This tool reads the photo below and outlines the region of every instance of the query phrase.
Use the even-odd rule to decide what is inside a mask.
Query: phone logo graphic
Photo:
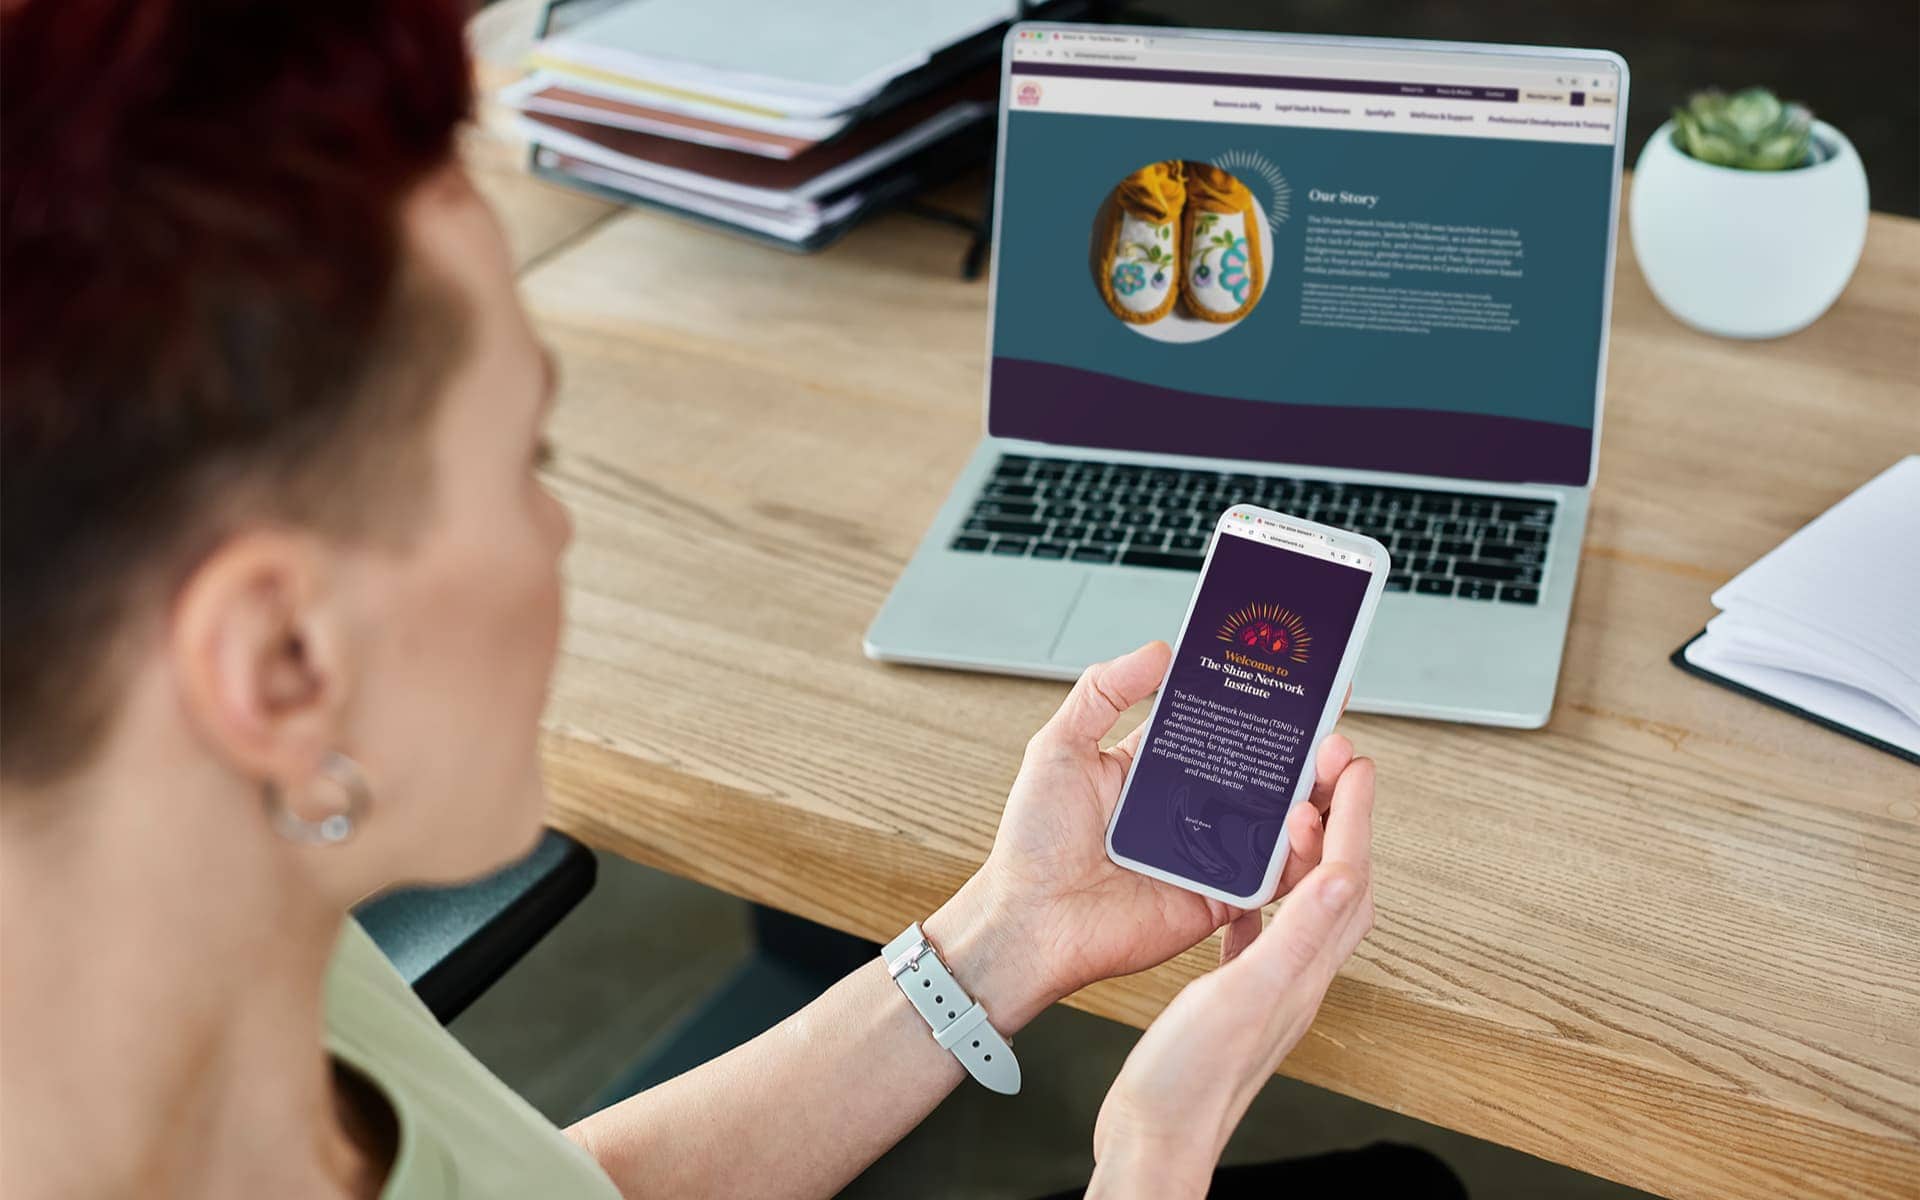
[[[1308,662],[1312,640],[1303,620],[1294,612],[1276,605],[1263,603],[1248,605],[1228,616],[1217,630],[1216,639],[1271,660],[1285,659],[1300,664]]]

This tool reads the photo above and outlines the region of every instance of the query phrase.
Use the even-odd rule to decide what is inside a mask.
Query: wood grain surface
[[[1665,659],[1709,617],[1712,588],[1900,455],[1920,450],[1920,222],[1875,216],[1860,271],[1833,311],[1805,333],[1761,345],[1717,340],[1684,329],[1654,303],[1622,238],[1600,471],[1555,715],[1544,731],[1509,731],[1354,715],[1342,727],[1379,764],[1378,927],[1340,978],[1287,1075],[1672,1197],[1912,1197],[1920,1193],[1920,770],[1678,671]],[[553,823],[597,846],[878,941],[930,910],[984,858],[1025,740],[1065,694],[1060,684],[878,665],[863,658],[859,638],[980,434],[986,287],[958,278],[964,234],[911,216],[883,217],[817,257],[793,257],[643,212],[616,212],[522,178],[481,132],[478,173],[522,255],[524,295],[564,368],[552,483],[576,514],[568,633],[547,724]],[[1215,955],[1208,944],[1158,969],[1087,989],[1070,1004],[1141,1026]],[[964,207],[979,194],[977,179],[940,199]]]

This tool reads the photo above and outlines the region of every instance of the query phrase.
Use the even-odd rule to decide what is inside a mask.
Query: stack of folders
[[[1674,661],[1684,669],[1847,734],[1896,755],[1920,762],[1920,465],[1920,455],[1896,463],[1783,542],[1712,595],[1720,611],[1696,637],[1675,654]]]
[[[1051,18],[1075,4],[1022,5],[1010,0],[893,0],[883,5],[844,0],[560,0],[549,5],[527,76],[501,93],[532,143],[534,173],[624,201],[648,204],[804,251],[824,245],[868,212],[930,186],[986,156],[991,146],[1000,42],[1010,21],[1044,6]]]

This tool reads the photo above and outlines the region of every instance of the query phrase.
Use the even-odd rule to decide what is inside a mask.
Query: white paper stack
[[[885,5],[850,0],[634,0],[604,12],[537,46],[533,61],[542,68],[679,102],[690,99],[736,111],[801,120],[828,119],[858,109],[900,76],[928,62],[935,52],[1015,17],[1018,6],[1006,0],[889,0]]]
[[[1851,730],[1920,756],[1920,456],[1909,456],[1886,470],[1786,540],[1713,594],[1712,601],[1721,611],[1684,653],[1690,664]]]
[[[577,8],[588,15],[557,20],[575,4],[552,6],[553,25],[531,54],[532,74],[501,92],[503,102],[520,112],[541,173],[801,246],[837,222],[848,222],[870,201],[912,189],[917,172],[949,148],[983,148],[994,110],[992,65],[999,57],[992,31],[1018,16],[1014,0],[893,0],[881,6],[848,0],[619,0]]]

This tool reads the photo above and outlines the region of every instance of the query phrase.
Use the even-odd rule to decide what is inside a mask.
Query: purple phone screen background
[[[1236,895],[1248,895],[1260,887],[1281,833],[1289,799],[1315,746],[1310,745],[1370,581],[1368,572],[1242,537],[1222,535],[1204,579],[1113,830],[1112,847],[1127,858]]]

